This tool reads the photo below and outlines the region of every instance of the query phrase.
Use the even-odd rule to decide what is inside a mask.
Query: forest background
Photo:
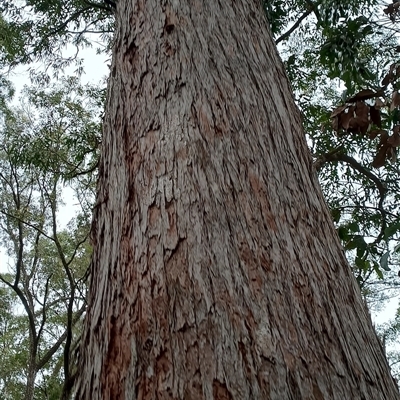
[[[4,252],[0,277],[0,343],[2,363],[0,367],[0,391],[4,399],[50,399],[67,398],[76,372],[80,333],[85,309],[91,249],[89,237],[92,210],[95,206],[96,174],[101,138],[103,112],[106,95],[106,79],[92,80],[109,62],[113,40],[114,18],[114,2],[78,0],[23,0],[1,2],[0,10],[0,235]],[[400,2],[317,0],[265,1],[265,11],[303,117],[304,128],[316,170],[341,241],[366,303],[372,313],[381,313],[390,299],[397,299],[399,282],[400,222],[399,208],[400,190],[398,151],[400,144],[400,44],[398,38],[400,27]],[[396,346],[400,333],[400,315],[398,310],[393,319],[376,327],[394,375],[400,377],[400,354]],[[16,95],[12,82],[23,67],[29,73],[29,83]],[[93,58],[93,51],[100,57],[96,64],[84,62],[86,57]],[[67,192],[69,201],[66,209],[62,200]],[[67,224],[63,220],[66,210],[70,213]]]

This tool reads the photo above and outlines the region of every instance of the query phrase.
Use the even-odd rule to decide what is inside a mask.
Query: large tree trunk
[[[94,250],[90,298],[82,349],[81,369],[77,399],[235,399],[360,399],[387,400],[399,398],[382,351],[341,248],[315,176],[297,110],[259,0],[118,0],[116,18],[117,28],[104,133],[98,197],[93,226]]]

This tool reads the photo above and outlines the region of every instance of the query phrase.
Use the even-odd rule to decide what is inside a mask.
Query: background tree
[[[36,88],[26,89],[23,96],[25,102],[18,108],[2,108],[3,122],[1,126],[0,159],[0,218],[2,242],[8,253],[10,273],[0,275],[1,285],[0,300],[5,306],[1,319],[2,325],[0,344],[4,348],[3,358],[4,364],[0,371],[0,387],[6,398],[43,399],[60,398],[63,391],[66,398],[76,371],[74,357],[80,334],[79,326],[86,307],[86,279],[91,251],[88,239],[93,193],[94,170],[96,166],[99,137],[98,106],[95,101],[101,102],[102,91],[92,87],[83,87],[74,79],[65,79],[60,86],[43,89]],[[66,185],[72,190],[79,205],[77,214],[64,228],[59,222],[59,210],[62,204],[61,191]]]
[[[78,73],[82,71],[78,53],[80,49],[95,45],[98,51],[109,51],[114,25],[112,8],[103,1],[73,0],[60,1],[56,0],[25,0],[17,2],[4,0],[0,6],[0,45],[1,53],[0,62],[7,66],[14,66],[20,64],[27,64],[41,60],[45,60],[47,68],[50,64],[56,74],[66,67],[72,65],[76,65]],[[73,56],[65,56],[65,50],[72,45],[76,50]],[[33,74],[37,76],[37,71],[32,70]],[[39,65],[35,64],[36,70]],[[96,41],[94,38],[101,39]]]

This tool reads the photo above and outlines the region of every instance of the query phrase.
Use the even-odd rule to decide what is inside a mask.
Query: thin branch
[[[89,11],[92,7],[93,6],[90,6],[86,7],[82,8],[84,9],[79,10],[74,13],[65,21],[59,25],[54,29],[47,34],[49,35],[46,35],[46,38],[50,37],[58,33],[67,27],[69,23],[76,19],[82,14],[87,11]]]
[[[309,16],[313,11],[314,10],[310,9],[306,11],[305,11],[291,28],[283,34],[277,39],[275,41],[276,46],[278,44],[282,41],[286,39],[299,27],[303,20]]]
[[[66,302],[69,298],[70,297],[64,297],[60,295],[58,298],[46,304],[46,310],[48,310],[52,308],[54,306],[60,303]],[[35,317],[37,317],[43,313],[43,311],[44,303],[40,301],[37,299],[38,304],[39,304],[42,308],[34,312]]]
[[[97,170],[99,165],[99,161],[96,161],[96,162],[93,166],[88,169],[77,172],[72,175],[70,179],[76,178],[79,176],[86,175],[91,173]],[[70,172],[71,175],[74,172]]]
[[[53,240],[55,239],[47,234],[37,226],[34,225],[26,221],[19,217],[9,213],[3,210],[0,210],[0,214],[2,214],[10,218],[13,218],[22,223],[34,229],[44,236],[50,240],[55,241]]]
[[[375,244],[379,242],[384,237],[387,224],[386,221],[386,212],[383,207],[383,203],[387,193],[387,188],[379,178],[374,174],[353,158],[343,153],[343,148],[338,148],[326,154],[322,155],[314,162],[314,166],[317,171],[320,170],[325,163],[333,161],[341,161],[345,162],[353,167],[357,171],[372,181],[375,185],[378,190],[379,194],[378,210],[380,211],[381,215],[381,219],[382,223],[380,232],[374,242]]]
[[[45,286],[45,290],[43,304],[43,308],[42,319],[41,323],[37,336],[37,340],[39,341],[47,318],[46,309],[46,304],[48,296],[49,282],[52,276],[52,274],[49,274],[51,275],[47,278]]]
[[[71,264],[75,257],[78,250],[83,243],[85,243],[88,238],[90,234],[91,233],[88,233],[77,243],[76,244],[74,251],[69,260],[66,264],[68,267]]]
[[[68,329],[66,329],[56,342],[43,356],[37,363],[36,365],[36,369],[37,371],[44,367],[56,352],[62,344],[66,338]],[[74,316],[73,320],[73,324],[76,324],[86,309],[86,304],[84,304],[78,311]]]
[[[330,152],[322,155],[318,157],[314,164],[315,170],[319,171],[325,163],[335,161],[343,161],[349,164],[356,170],[374,182],[379,192],[381,198],[386,195],[387,190],[381,180],[375,175],[353,158],[343,153],[343,148],[336,148]]]
[[[67,325],[65,333],[66,333],[64,351],[64,379],[65,379],[63,391],[65,393],[69,390],[70,380],[70,349],[72,341],[73,311],[73,305],[75,297],[75,291],[76,285],[71,271],[69,267],[69,263],[67,262],[60,242],[59,241],[57,231],[56,208],[55,202],[57,189],[57,179],[55,179],[51,194],[45,188],[48,199],[51,205],[52,221],[53,235],[55,244],[70,285],[71,295],[67,308]]]
[[[381,211],[383,201],[387,191],[387,189],[379,178],[363,166],[353,158],[345,154],[339,153],[338,161],[343,161],[349,164],[356,170],[374,182],[378,190],[380,195],[379,208]]]
[[[35,274],[39,264],[39,257],[40,259],[39,252],[39,242],[41,233],[37,231],[36,232],[34,246],[33,245],[34,251],[34,255],[31,266],[30,272],[28,278],[31,279]]]
[[[95,3],[85,0],[84,1],[85,3],[92,7],[104,10],[110,13],[113,13],[114,11],[113,9],[103,4],[99,3]]]
[[[344,205],[336,208],[339,210],[343,210],[351,208],[352,209],[362,209],[360,208],[374,210],[382,212],[381,211],[378,207],[377,207],[361,205]],[[386,210],[384,210],[385,214],[396,219],[400,217],[399,216],[390,212]]]

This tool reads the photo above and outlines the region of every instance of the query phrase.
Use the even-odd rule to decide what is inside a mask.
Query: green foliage
[[[355,84],[364,85],[375,78],[373,72],[369,70],[366,59],[363,55],[363,51],[368,45],[368,35],[373,35],[374,31],[368,19],[364,15],[356,18],[347,20],[346,22],[324,29],[324,34],[327,38],[325,42],[320,49],[319,54],[322,66],[327,69],[329,78],[340,78],[345,84],[350,91]]]
[[[3,0],[0,4],[0,62],[9,65],[15,65],[21,63],[27,64],[34,61],[43,60],[52,64],[56,71],[78,61],[76,55],[69,57],[63,56],[63,52],[72,43],[78,50],[93,45],[93,35],[99,36],[103,44],[98,47],[98,51],[109,52],[114,26],[113,12],[103,1],[73,0],[26,0],[14,1]]]
[[[30,107],[35,107],[35,114],[25,120],[23,132],[16,138],[11,138],[12,154],[20,163],[34,166],[44,172],[50,172],[61,175],[64,180],[69,180],[79,174],[83,175],[86,170],[93,170],[97,162],[97,156],[100,139],[101,126],[99,121],[93,119],[93,115],[98,111],[98,102],[104,101],[104,90],[89,85],[82,89],[77,78],[62,78],[57,85],[44,90],[37,88],[26,88],[22,94],[24,98],[21,111]],[[29,153],[25,150],[29,145]]]
[[[288,24],[293,14],[293,7],[295,2],[288,2],[281,0],[272,0],[270,1],[264,1],[264,6],[268,20],[270,24],[271,30],[273,34],[277,34],[283,30]],[[287,3],[292,3],[290,5]]]

